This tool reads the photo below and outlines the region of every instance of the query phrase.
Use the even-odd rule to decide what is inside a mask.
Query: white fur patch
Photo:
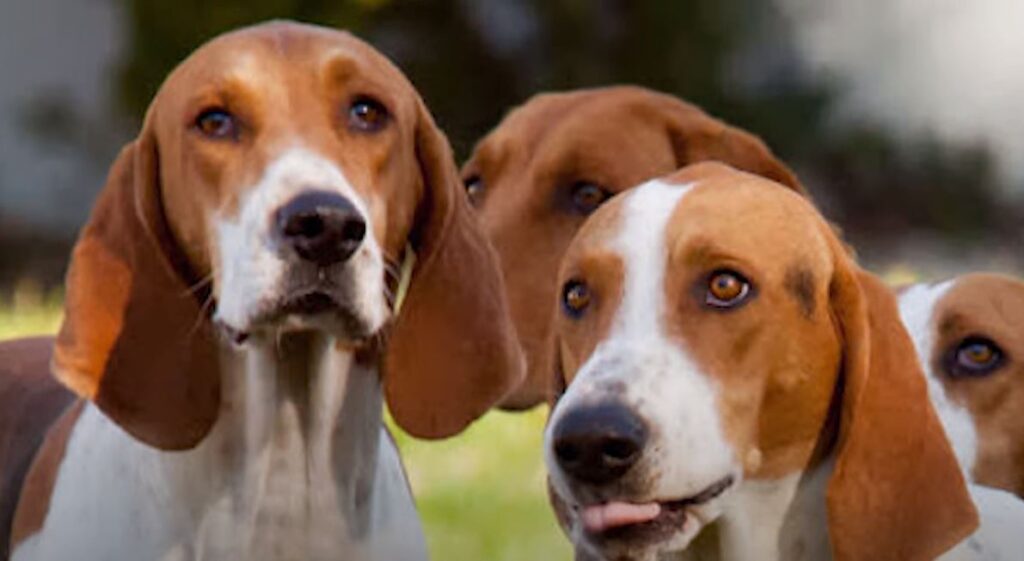
[[[240,331],[248,331],[269,300],[279,296],[289,266],[275,248],[272,226],[275,212],[298,195],[310,189],[334,191],[350,200],[366,221],[368,234],[374,231],[369,209],[338,167],[332,162],[304,148],[293,148],[285,152],[268,165],[260,181],[241,199],[237,217],[217,216],[214,220],[219,253],[219,277],[214,283],[217,299],[216,319]],[[345,265],[350,273],[354,291],[352,305],[373,331],[380,329],[389,313],[384,295],[383,256],[378,242],[372,234],[367,236],[361,246]]]
[[[356,561],[422,561],[427,558],[425,542],[398,453],[381,422],[382,400],[378,374],[353,363],[351,354],[336,350],[336,340],[316,336],[303,357],[301,352],[283,355],[274,340],[257,341],[241,350],[223,352],[222,408],[214,429],[195,449],[178,452],[159,451],[135,440],[92,405],[87,405],[72,433],[55,484],[44,527],[13,551],[12,561],[92,560],[229,561],[323,561],[345,559]]]
[[[909,288],[898,299],[901,318],[913,341],[921,367],[926,377],[929,396],[941,422],[947,437],[950,441],[961,467],[969,478],[975,462],[977,447],[977,439],[976,430],[972,416],[966,408],[953,402],[946,393],[939,377],[941,373],[934,372],[932,361],[936,336],[936,330],[934,314],[935,305],[945,296],[953,285],[955,281],[949,281],[934,285],[916,285]]]
[[[666,333],[665,276],[668,254],[664,237],[671,214],[693,185],[672,185],[656,180],[635,188],[624,202],[621,228],[609,246],[622,257],[625,271],[622,300],[615,314],[610,332],[582,367],[553,412],[546,437],[545,455],[554,488],[564,497],[570,497],[567,483],[553,455],[551,430],[567,412],[578,406],[611,398],[620,401],[643,417],[652,429],[648,453],[635,468],[650,474],[654,481],[650,496],[636,499],[672,500],[696,495],[727,475],[738,476],[737,463],[722,430],[714,384],[678,343],[669,339]],[[664,547],[680,550],[699,532],[700,528],[720,514],[719,501],[712,502],[694,509],[696,523],[688,523],[683,535]]]

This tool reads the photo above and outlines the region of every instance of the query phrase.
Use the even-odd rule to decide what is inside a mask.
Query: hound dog
[[[1024,498],[1024,421],[1019,416],[1024,410],[1024,292],[1024,282],[1002,275],[977,273],[934,284],[918,284],[903,289],[899,296],[900,313],[911,335],[928,381],[929,394],[962,465],[973,480],[982,484],[1005,489]]]
[[[562,288],[549,356],[564,386],[546,428],[545,447],[553,505],[581,560],[863,560],[1012,559],[1021,552],[1024,508],[1012,494],[981,488],[969,490],[929,401],[923,377],[889,289],[858,267],[828,224],[804,198],[761,177],[705,162],[629,191],[603,206],[585,223],[567,251],[558,276]]]
[[[764,176],[803,192],[794,174],[755,136],[719,121],[694,106],[676,98],[639,87],[621,86],[537,95],[512,112],[478,144],[461,172],[469,195],[477,208],[485,229],[501,257],[511,312],[529,365],[526,381],[502,403],[506,409],[525,409],[547,400],[551,376],[541,359],[552,319],[546,304],[555,300],[558,288],[554,281],[562,254],[584,219],[609,197],[648,179],[663,175],[696,161],[715,160]]]
[[[405,560],[426,558],[422,533],[396,448],[381,420],[385,398],[397,423],[416,436],[443,437],[456,433],[494,404],[521,376],[522,362],[505,304],[498,262],[467,204],[447,142],[408,80],[381,54],[345,32],[279,21],[229,33],[201,47],[170,74],[150,106],[139,136],[122,151],[75,247],[67,279],[65,318],[53,350],[53,370],[61,382],[83,398],[53,425],[23,480],[12,529],[13,560],[254,560]],[[51,353],[46,344],[26,352]]]

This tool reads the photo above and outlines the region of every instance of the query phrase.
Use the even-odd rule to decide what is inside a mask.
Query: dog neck
[[[243,348],[224,347],[221,360],[222,402],[219,417],[210,434],[196,448],[182,452],[164,452],[135,441],[93,406],[87,407],[69,439],[66,454],[57,477],[45,526],[16,552],[15,560],[78,558],[231,559],[333,559],[342,551],[348,560],[425,559],[425,546],[411,494],[395,447],[382,424],[382,390],[374,362],[357,360],[357,355],[323,334],[306,333],[250,342]]]

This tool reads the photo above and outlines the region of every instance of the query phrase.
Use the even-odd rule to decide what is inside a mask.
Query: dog
[[[899,294],[900,315],[912,337],[928,383],[929,394],[962,465],[973,480],[981,484],[1008,490],[1024,498],[1024,424],[1018,416],[1024,409],[1024,368],[1019,361],[1024,357],[1024,283],[1014,278],[995,274],[973,273],[935,284],[918,284],[902,289]]]
[[[537,95],[513,111],[491,132],[480,140],[462,171],[463,179],[486,231],[501,257],[509,303],[529,368],[523,384],[502,402],[503,409],[524,410],[547,400],[551,375],[540,361],[552,319],[545,304],[555,300],[558,288],[553,281],[563,252],[586,217],[611,196],[648,179],[666,174],[691,163],[715,159],[774,180],[801,192],[805,191],[795,176],[756,136],[717,120],[692,105],[668,95],[633,86],[617,86]]]
[[[701,163],[633,189],[605,204],[589,218],[568,248],[558,274],[559,294],[548,359],[560,385],[545,434],[545,456],[553,505],[581,560],[717,559],[770,561],[853,560],[1009,559],[1021,552],[1024,503],[1008,493],[968,485],[929,401],[923,377],[889,288],[857,266],[845,245],[807,199],[764,178],[715,163]]]
[[[10,534],[14,561],[69,559],[425,560],[424,538],[396,447],[381,420],[385,399],[397,423],[416,437],[439,438],[455,434],[488,409],[521,379],[523,364],[507,307],[497,257],[480,229],[462,190],[450,147],[410,82],[384,56],[348,33],[286,22],[273,22],[222,35],[198,49],[170,74],[151,104],[138,137],[121,151],[74,250],[67,278],[65,317],[55,342],[5,349],[36,365],[51,353],[55,376],[80,398],[52,423],[23,479]]]

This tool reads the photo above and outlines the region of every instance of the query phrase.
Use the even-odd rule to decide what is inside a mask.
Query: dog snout
[[[561,418],[554,427],[552,443],[556,460],[561,469],[568,475],[583,482],[597,485],[608,484],[622,477],[641,457],[648,438],[646,425],[633,411],[624,405],[612,402],[576,408]]]
[[[301,259],[325,267],[346,261],[357,251],[366,234],[366,220],[348,198],[335,193],[323,191],[310,191],[297,196],[278,210],[275,216],[275,225],[277,234],[284,246],[292,250]]]

